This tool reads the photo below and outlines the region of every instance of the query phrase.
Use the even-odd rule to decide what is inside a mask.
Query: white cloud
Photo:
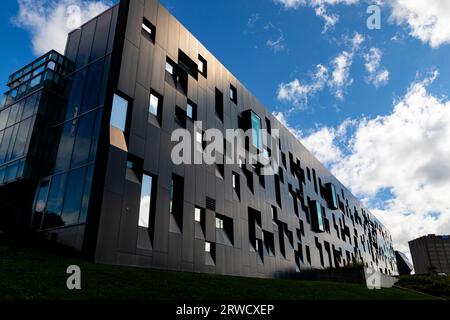
[[[322,90],[328,78],[328,70],[324,65],[318,64],[315,71],[310,77],[310,81],[308,83],[304,82],[303,84],[300,80],[296,79],[288,83],[282,83],[279,85],[277,97],[279,101],[289,102],[294,106],[300,109],[303,109],[307,107],[309,97]]]
[[[436,48],[443,44],[450,43],[450,28],[448,27],[450,23],[450,2],[447,0],[390,0],[391,13],[390,20],[395,23],[408,27],[410,35],[421,40],[422,42],[427,43],[432,47]]]
[[[366,78],[367,82],[372,84],[376,87],[386,85],[389,80],[389,71],[385,68],[381,66],[382,53],[380,49],[376,48],[372,48],[363,56],[365,61],[365,68],[368,74]]]
[[[344,51],[334,58],[331,63],[333,70],[330,81],[329,80],[329,85],[336,98],[343,100],[344,98],[344,92],[345,88],[351,85],[353,81],[350,76],[350,68],[353,63],[353,54],[350,52]]]
[[[307,81],[295,79],[287,83],[282,82],[278,88],[277,97],[279,101],[290,103],[297,109],[302,110],[307,108],[309,98],[322,91],[327,85],[332,93],[340,100],[344,99],[345,89],[353,83],[353,80],[350,76],[350,69],[353,63],[353,59],[355,54],[360,48],[365,39],[361,34],[357,33],[351,38],[346,38],[346,42],[350,50],[344,50],[330,61],[329,68],[321,64],[316,65],[316,70],[308,77],[311,78]],[[331,75],[329,70],[332,70]]]
[[[32,40],[32,47],[34,55],[40,55],[52,49],[54,49],[62,53],[64,51],[67,34],[74,28],[79,26],[72,26],[71,23],[77,20],[83,23],[104,11],[111,5],[110,1],[103,0],[99,1],[65,0],[18,0],[19,10],[18,14],[13,18],[13,22],[19,27],[24,29],[30,32]],[[78,6],[80,14],[79,19],[74,19],[67,10],[71,6]]]
[[[427,88],[439,74],[435,70],[425,80],[413,82],[405,95],[395,102],[393,110],[390,114],[372,119],[363,118],[352,121],[347,120],[337,128],[322,127],[301,139],[318,158],[326,163],[334,174],[360,198],[364,201],[369,208],[388,228],[392,234],[395,246],[399,250],[408,252],[407,241],[429,233],[450,233],[450,198],[447,193],[450,188],[450,116],[450,100],[446,98],[439,98],[429,93]]]
[[[329,6],[342,4],[347,5],[354,4],[361,0],[274,0],[275,3],[282,5],[284,9],[296,9],[300,7],[311,7],[314,11],[317,17],[323,19],[325,24],[323,30],[324,33],[336,25],[339,20],[339,15],[335,14],[336,13],[330,14],[327,8]]]

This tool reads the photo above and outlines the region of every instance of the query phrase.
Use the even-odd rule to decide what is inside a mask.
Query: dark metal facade
[[[431,274],[444,273],[448,275],[450,274],[450,235],[428,235],[413,240],[409,242],[409,246],[414,266],[415,274]]]
[[[354,263],[362,263],[388,274],[396,274],[395,257],[389,232],[357,200],[263,105],[181,24],[156,0],[124,1],[69,35],[65,56],[76,63],[76,71],[72,74],[65,122],[73,138],[60,140],[73,155],[79,127],[69,127],[80,117],[95,112],[94,121],[84,149],[89,155],[75,168],[70,167],[73,161],[64,158],[68,174],[83,167],[83,189],[66,182],[64,189],[73,188],[72,194],[81,195],[79,207],[73,206],[69,220],[63,217],[62,224],[45,229],[50,236],[81,250],[97,262],[177,270],[258,277],[282,277],[313,268],[338,267]],[[174,165],[171,160],[172,131],[183,126],[194,134],[193,120],[203,121],[203,129],[216,128],[222,131],[245,127],[253,115],[259,117],[262,129],[279,129],[280,170],[273,176],[263,176],[252,165]],[[125,101],[128,107],[123,128],[119,130],[110,124],[116,116],[113,106],[118,100]],[[151,181],[150,200],[145,224],[140,221],[142,191],[147,181]],[[89,80],[91,69],[98,77]],[[89,97],[93,88],[97,98]],[[55,166],[61,166],[61,160],[55,160]],[[84,85],[83,89],[77,89],[77,83]]]

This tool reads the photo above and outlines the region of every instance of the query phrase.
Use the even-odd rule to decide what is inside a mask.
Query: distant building
[[[424,236],[409,242],[409,245],[416,274],[441,273],[450,274],[450,235],[427,235],[429,236]]]
[[[412,270],[413,270],[413,266],[409,260],[404,253],[397,251],[395,251],[395,255],[397,264],[397,267],[399,275],[407,275],[411,274]]]

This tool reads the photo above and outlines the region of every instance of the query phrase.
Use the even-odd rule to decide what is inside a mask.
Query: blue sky
[[[316,156],[374,212],[392,231],[396,247],[407,252],[407,240],[428,233],[450,233],[450,201],[446,191],[450,189],[450,178],[447,173],[446,163],[450,161],[450,104],[447,97],[450,91],[450,32],[447,27],[450,23],[450,7],[440,0],[409,0],[374,1],[358,0],[235,0],[222,1],[200,0],[191,1],[161,0],[163,4],[271,111],[291,129]],[[51,39],[61,20],[56,9],[75,3],[81,7],[85,19],[112,3],[108,1],[56,0],[33,1],[29,0],[2,0],[0,15],[1,37],[8,48],[1,51],[0,77],[3,84],[9,74],[35,57],[37,53],[57,42]],[[381,30],[369,30],[366,25],[368,4],[379,3],[381,10]],[[37,22],[32,22],[39,11]],[[330,19],[326,27],[325,18]]]

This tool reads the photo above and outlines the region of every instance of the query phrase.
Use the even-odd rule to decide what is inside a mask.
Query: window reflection
[[[116,94],[114,94],[113,103],[110,122],[111,126],[115,127],[123,132],[125,131],[126,123],[126,119],[128,108],[128,101],[121,97]]]
[[[144,174],[142,178],[141,193],[140,203],[139,220],[139,226],[141,227],[148,228],[149,226],[149,219],[151,199],[152,187],[153,181],[152,177],[145,174]]]

